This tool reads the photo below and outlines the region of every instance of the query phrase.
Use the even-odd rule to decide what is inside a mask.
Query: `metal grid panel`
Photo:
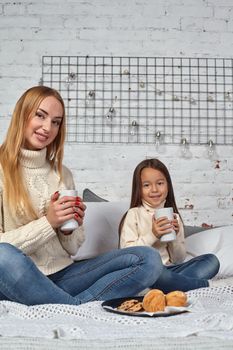
[[[164,144],[179,144],[184,137],[191,144],[206,144],[210,139],[216,144],[233,144],[233,115],[232,111],[233,95],[233,60],[221,58],[186,58],[164,57],[121,57],[87,56],[44,56],[42,64],[42,84],[58,89],[65,100],[67,116],[67,141],[82,143],[155,143],[157,133],[162,135]]]

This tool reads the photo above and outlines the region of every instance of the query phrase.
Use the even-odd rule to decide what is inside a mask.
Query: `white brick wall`
[[[233,19],[233,0],[117,0],[113,1],[105,0],[40,0],[7,1],[1,0],[0,5],[0,143],[3,140],[15,102],[24,91],[31,86],[37,85],[41,78],[41,59],[43,55],[88,55],[147,56],[232,57]],[[217,225],[232,224],[233,206],[233,146],[218,146],[218,162],[204,158],[204,146],[191,147],[192,159],[184,159],[179,156],[179,146],[167,146],[165,153],[156,153],[154,146],[140,145],[66,145],[65,162],[73,170],[80,195],[84,188],[88,187],[100,195],[110,200],[128,199],[130,195],[132,172],[137,163],[146,157],[158,157],[167,164],[171,172],[178,204],[186,222],[193,224],[207,223]]]

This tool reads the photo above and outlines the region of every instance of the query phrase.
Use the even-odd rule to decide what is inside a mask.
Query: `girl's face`
[[[149,203],[152,207],[156,208],[158,207],[165,201],[168,194],[168,184],[166,179],[163,173],[158,170],[151,168],[144,168],[141,172],[141,182],[142,186],[141,191],[142,199]]]
[[[26,128],[25,133],[25,142],[23,147],[30,150],[40,150],[46,147],[53,142],[57,135],[62,121],[63,115],[63,107],[61,103],[53,96],[48,96],[41,102],[35,114],[30,119]]]

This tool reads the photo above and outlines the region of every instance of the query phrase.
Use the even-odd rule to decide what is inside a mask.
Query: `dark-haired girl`
[[[159,159],[147,159],[139,163],[135,170],[133,176],[131,200],[130,208],[125,214],[122,219],[119,228],[121,248],[136,246],[149,246],[153,247],[160,252],[163,264],[163,270],[160,276],[152,287],[162,289],[165,293],[177,289],[186,291],[203,287],[207,287],[214,282],[208,281],[215,276],[219,269],[219,262],[216,256],[212,254],[207,254],[199,256],[185,262],[186,254],[184,234],[184,227],[176,203],[171,178],[167,168]],[[172,207],[174,212],[174,218],[170,221],[165,217],[155,219],[154,214],[154,209],[164,207]],[[161,242],[160,238],[170,232],[175,229],[176,235],[176,240],[169,242]]]

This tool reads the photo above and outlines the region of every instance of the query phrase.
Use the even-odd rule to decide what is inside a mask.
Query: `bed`
[[[93,302],[78,306],[66,305],[45,305],[27,306],[7,301],[0,302],[0,350],[23,349],[100,349],[228,349],[233,349],[233,285],[232,281],[233,271],[232,257],[233,235],[233,226],[227,226],[203,231],[199,228],[186,228],[186,243],[188,251],[188,258],[197,255],[207,252],[214,252],[219,258],[221,265],[220,271],[217,277],[223,283],[218,287],[204,288],[188,292],[188,296],[191,306],[190,311],[170,317],[135,317],[116,314],[103,309],[100,301]],[[120,218],[127,208],[127,204],[123,203],[97,202],[93,203],[89,202],[87,206],[85,222],[85,227],[87,238],[84,244],[74,257],[76,260],[91,257],[116,247],[118,243],[117,227]]]

